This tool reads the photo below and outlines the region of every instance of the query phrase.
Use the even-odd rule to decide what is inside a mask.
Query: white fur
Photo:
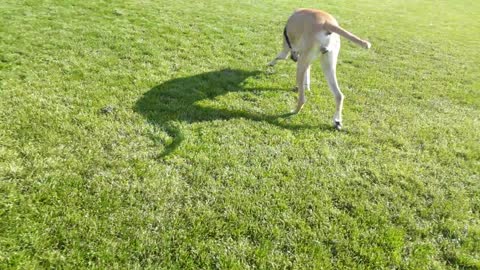
[[[336,75],[336,68],[337,60],[340,48],[340,36],[334,32],[328,35],[323,31],[316,34],[316,44],[309,50],[301,50],[303,51],[297,63],[297,77],[303,78],[301,86],[297,80],[297,88],[299,92],[299,97],[297,107],[293,112],[298,112],[303,106],[306,101],[304,90],[310,90],[310,76],[311,62],[320,55],[322,67],[324,74],[330,89],[335,98],[336,108],[333,119],[335,125],[342,122],[342,113],[344,96],[339,87]],[[276,58],[268,64],[272,66],[276,64],[277,60],[286,59],[290,50],[288,47],[284,47],[284,49],[278,54]],[[327,53],[320,54],[320,48],[326,49]]]

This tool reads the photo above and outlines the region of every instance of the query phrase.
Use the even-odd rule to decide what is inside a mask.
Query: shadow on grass
[[[176,123],[180,122],[191,123],[218,120],[227,120],[237,118],[242,118],[254,121],[261,121],[291,130],[298,130],[308,128],[312,128],[326,130],[331,130],[331,126],[316,126],[291,124],[279,121],[282,118],[286,118],[293,115],[291,114],[270,115],[250,112],[242,110],[233,110],[212,108],[199,106],[197,103],[202,100],[208,99],[212,99],[230,92],[265,91],[271,91],[272,89],[249,89],[242,87],[242,83],[248,78],[260,75],[261,71],[248,71],[240,70],[225,69],[217,71],[209,72],[187,77],[174,79],[161,84],[154,87],[144,94],[137,102],[135,106],[135,111],[141,114],[151,123],[160,127],[168,133],[174,140],[167,146],[160,157],[165,157],[177,148],[183,140],[182,132]]]

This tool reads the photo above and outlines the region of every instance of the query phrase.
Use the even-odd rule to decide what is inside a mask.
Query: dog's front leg
[[[297,61],[296,82],[298,90],[298,97],[296,109],[292,112],[297,113],[303,108],[303,107],[306,102],[304,81],[309,65],[309,64],[302,56],[298,62]]]
[[[298,90],[298,97],[297,106],[293,113],[298,113],[303,107],[306,102],[305,90],[310,88],[310,67],[311,63],[316,56],[315,51],[311,49],[314,46],[310,46],[310,48],[305,50],[305,53],[301,52],[297,64],[296,79],[296,83]]]
[[[311,65],[309,65],[306,70],[304,77],[303,83],[304,87],[307,91],[310,91],[310,73]]]

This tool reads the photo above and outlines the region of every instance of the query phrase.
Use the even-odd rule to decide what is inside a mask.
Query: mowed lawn
[[[480,269],[480,1],[461,0],[313,1],[169,1],[163,0],[87,1],[1,0],[0,5],[0,269],[120,269]],[[312,69],[312,91],[307,92],[307,104],[299,115],[285,116],[295,105],[294,80],[295,64],[284,60],[273,69],[265,66],[280,51],[285,20],[299,6],[324,9],[334,15],[343,27],[372,43],[373,47],[367,51],[343,39],[338,68],[338,79],[345,98],[343,131],[333,130],[334,101],[317,60]]]

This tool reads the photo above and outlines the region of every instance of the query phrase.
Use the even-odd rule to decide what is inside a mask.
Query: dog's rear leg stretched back
[[[275,59],[274,59],[267,65],[272,66],[274,66],[276,64],[278,60],[285,60],[287,58],[290,51],[290,49],[284,45],[284,49],[277,55]]]
[[[298,53],[294,51],[293,51],[291,42],[288,36],[287,32],[287,28],[285,26],[283,33],[283,50],[277,55],[278,56],[267,65],[272,66],[274,66],[278,60],[284,60],[287,58],[289,51],[291,55],[291,59],[295,62],[297,62],[298,58]]]

